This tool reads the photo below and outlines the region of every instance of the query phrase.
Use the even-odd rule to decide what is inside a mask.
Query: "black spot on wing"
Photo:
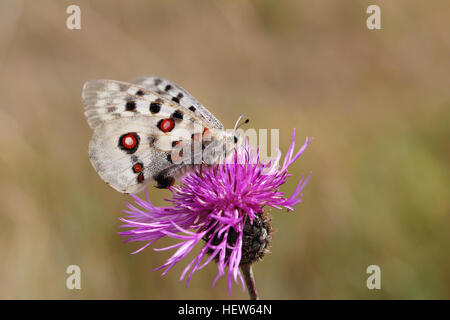
[[[181,111],[177,110],[174,112],[173,113],[171,117],[177,120],[182,120],[183,118],[183,113]]]
[[[161,108],[161,105],[157,103],[151,103],[149,108],[151,113],[154,114],[159,113]]]
[[[183,97],[184,95],[180,92],[176,97],[172,97],[172,101],[177,102],[175,103],[180,103],[180,101]]]
[[[160,173],[156,175],[155,174],[154,179],[157,183],[156,187],[162,189],[168,188],[169,187],[175,183],[175,179],[171,176],[170,176],[165,173]]]
[[[126,104],[125,109],[126,111],[130,111],[135,112],[136,110],[136,105],[135,101],[127,101]]]
[[[149,109],[152,114],[155,114],[160,112],[162,104],[162,101],[159,99],[156,100],[150,104]]]

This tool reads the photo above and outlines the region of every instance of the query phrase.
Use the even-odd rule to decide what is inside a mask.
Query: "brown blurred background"
[[[294,177],[283,190],[290,193],[301,173],[312,171],[312,177],[304,192],[304,201],[294,213],[272,211],[275,232],[271,254],[254,267],[261,298],[270,299],[387,299],[450,298],[450,86],[450,3],[446,1],[266,1],[24,1],[0,0],[0,260],[0,298],[115,299],[227,299],[225,277],[210,290],[217,269],[214,263],[196,274],[188,288],[178,281],[186,260],[163,277],[149,270],[162,264],[170,253],[147,249],[136,255],[129,255],[139,244],[125,244],[117,232],[127,196],[117,193],[100,179],[88,161],[87,146],[92,133],[84,117],[80,91],[85,80],[107,78],[125,81],[144,74],[155,74],[172,80],[186,88],[230,128],[241,111],[249,117],[254,128],[280,128],[281,150],[287,150],[292,129],[296,128],[298,145],[309,135],[315,138],[301,160],[291,167]],[[366,268],[373,263],[382,267],[382,289],[370,291],[366,288]],[[371,4],[381,5],[382,30],[369,31],[366,27],[366,7]],[[82,290],[66,290],[66,267],[72,264],[81,266]],[[66,29],[66,9],[71,3],[81,6],[81,30]],[[152,190],[151,200],[159,206],[170,192]],[[248,296],[235,286],[231,298],[244,299]],[[163,240],[157,247],[170,243]]]

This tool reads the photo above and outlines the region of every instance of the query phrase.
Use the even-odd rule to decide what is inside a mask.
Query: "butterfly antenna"
[[[245,124],[249,123],[250,120],[247,118],[239,127]]]
[[[238,127],[238,125],[240,121],[243,117],[245,115],[241,114],[240,115],[236,122],[234,128],[234,130],[235,132]]]
[[[239,123],[243,117],[245,115],[241,114],[237,120],[234,127],[234,131],[235,131],[243,125],[249,123],[249,119],[247,118],[244,122],[240,123]]]

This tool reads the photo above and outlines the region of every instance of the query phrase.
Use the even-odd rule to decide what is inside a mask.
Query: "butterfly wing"
[[[82,95],[85,106],[85,114],[89,124],[95,131],[89,147],[89,152],[92,164],[103,180],[117,190],[126,193],[134,193],[139,191],[152,179],[157,181],[159,187],[166,187],[172,184],[176,173],[184,171],[187,167],[183,162],[185,158],[194,159],[202,154],[201,147],[194,150],[193,146],[195,137],[202,136],[209,124],[206,118],[202,117],[200,113],[184,108],[178,103],[158,93],[138,85],[112,80],[92,80],[85,84]],[[183,154],[175,147],[181,145],[189,151]]]
[[[170,166],[162,151],[151,147],[149,139],[148,120],[146,117],[140,117],[131,122],[125,118],[117,119],[102,123],[96,129],[89,145],[89,154],[92,165],[97,172],[104,181],[118,191],[125,193],[135,193],[139,191],[161,170]]]
[[[212,114],[187,91],[175,83],[169,80],[160,77],[148,75],[149,76],[143,76],[132,80],[131,82],[139,86],[154,92],[180,106],[182,109],[190,111],[206,122],[206,126],[210,128],[220,129],[224,129],[222,123]]]

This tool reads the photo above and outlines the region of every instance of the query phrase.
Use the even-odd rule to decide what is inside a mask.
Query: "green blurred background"
[[[249,117],[254,128],[280,128],[281,150],[286,152],[292,128],[296,128],[298,145],[308,136],[316,138],[301,159],[292,166],[293,179],[282,190],[291,192],[299,176],[312,170],[312,177],[304,192],[304,200],[294,213],[272,211],[275,231],[271,254],[254,267],[260,297],[267,299],[389,299],[450,298],[450,168],[450,2],[444,1],[231,1],[0,1],[0,213],[0,298],[115,299],[245,299],[248,295],[235,285],[232,296],[227,296],[225,278],[209,289],[218,269],[213,263],[196,274],[188,288],[178,280],[186,260],[163,277],[149,270],[162,264],[171,253],[147,249],[136,255],[129,255],[139,244],[125,244],[117,232],[127,196],[117,193],[100,179],[89,162],[87,148],[92,133],[83,115],[80,90],[86,80],[100,78],[127,80],[146,74],[160,75],[181,84],[230,128],[242,111]],[[82,267],[82,290],[66,290],[66,268],[73,263]],[[371,4],[381,5],[382,30],[371,31],[366,28],[366,7]],[[373,263],[382,267],[382,290],[366,289],[366,268]],[[66,29],[66,7],[72,3],[81,6],[81,30]],[[159,206],[170,192],[151,189],[151,200]],[[172,243],[162,240],[157,247]]]

